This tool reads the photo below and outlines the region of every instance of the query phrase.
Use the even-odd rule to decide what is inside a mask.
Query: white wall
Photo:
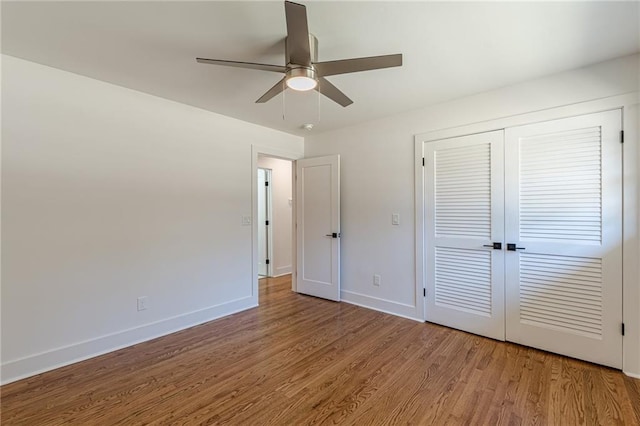
[[[257,296],[252,285],[251,226],[241,226],[241,216],[252,213],[252,141],[275,150],[302,155],[302,139],[105,83],[9,57],[2,56],[2,219],[1,376],[3,383],[256,305]],[[341,153],[342,171],[342,280],[344,300],[419,319],[421,304],[415,298],[413,143],[414,134],[476,123],[625,93],[638,88],[638,59],[636,55],[333,132],[308,137],[305,143],[306,157]],[[625,269],[625,314],[637,319],[628,322],[624,353],[631,372],[640,373],[640,291],[636,269],[640,263],[637,214],[640,191],[624,196],[635,199],[635,205],[624,205],[636,213],[635,234],[624,234],[635,256],[634,269]],[[640,161],[636,131],[624,125],[633,135],[625,144],[625,177],[637,181]],[[136,297],[150,296],[150,309],[136,312]],[[391,226],[392,212],[400,212],[401,226]],[[381,287],[371,285],[374,272],[382,275]]]
[[[1,302],[2,378],[3,383],[254,306],[258,302],[252,286],[252,227],[241,225],[241,215],[252,215],[252,141],[260,140],[261,145],[301,154],[304,146],[301,138],[152,96],[3,55],[2,84],[2,298]],[[150,309],[138,312],[136,306],[138,296],[149,296]]]
[[[273,251],[271,254],[272,276],[278,276],[288,274],[292,272],[292,206],[289,201],[292,200],[292,161],[263,156],[258,156],[258,167],[264,168],[272,170],[271,180],[272,202],[272,247]]]
[[[414,208],[414,135],[439,130],[505,119],[518,115],[631,92],[638,90],[638,54],[472,96],[419,110],[305,138],[305,157],[333,154],[341,154],[341,208],[342,298],[347,301],[417,319],[422,319],[422,300],[417,294],[415,267],[415,245],[416,230]],[[640,300],[640,287],[637,274],[626,274],[625,295],[635,302],[635,312],[625,314],[630,321],[625,345],[626,371],[640,375],[640,317],[637,313]],[[637,136],[624,145],[625,152],[636,158]],[[634,257],[638,258],[637,231],[634,237],[625,235],[631,249],[635,245]],[[395,212],[400,213],[401,226],[391,226],[391,215]],[[383,277],[380,287],[372,286],[372,276],[377,273]],[[636,183],[638,178],[637,166],[627,172]],[[625,214],[632,209],[637,207],[625,204]]]

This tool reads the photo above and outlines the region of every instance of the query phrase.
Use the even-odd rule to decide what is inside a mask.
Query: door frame
[[[252,217],[251,234],[251,249],[252,253],[251,258],[252,286],[251,297],[253,305],[257,306],[259,302],[258,269],[258,244],[257,240],[258,236],[257,217],[258,213],[257,202],[257,180],[258,156],[261,155],[292,161],[292,260],[292,290],[296,291],[297,248],[296,241],[296,205],[295,182],[295,174],[296,160],[304,158],[304,154],[301,152],[288,151],[252,143],[251,150],[251,213]]]
[[[258,223],[256,227],[265,226],[266,250],[266,255],[270,262],[266,266],[266,273],[265,277],[273,277],[273,232],[271,232],[269,226],[273,227],[272,194],[272,169],[258,167],[258,169],[263,170],[265,174],[265,182],[270,184],[265,186],[265,213],[266,221],[270,221],[269,225]],[[259,219],[259,211],[255,216]],[[260,191],[258,187],[256,193]]]
[[[640,265],[640,222],[637,218],[640,214],[640,154],[638,125],[640,125],[640,100],[638,91],[625,94],[510,116],[418,134],[414,138],[414,162],[415,216],[415,266],[416,300],[422,297],[421,319],[425,321],[426,301],[423,296],[426,274],[424,257],[425,253],[425,222],[424,171],[423,162],[425,142],[475,134],[518,126],[617,109],[621,109],[625,139],[623,146],[623,236],[622,240],[623,260],[623,322],[628,326],[623,341],[623,373],[640,379],[640,330],[636,327],[632,330],[629,325],[640,324],[640,311],[636,308],[640,302]]]

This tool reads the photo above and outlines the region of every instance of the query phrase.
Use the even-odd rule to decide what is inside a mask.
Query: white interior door
[[[297,160],[296,165],[297,226],[297,291],[306,294],[336,301],[340,300],[340,160],[338,155]]]
[[[622,366],[622,278],[621,244],[622,202],[621,146],[620,141],[621,111],[606,112],[506,129],[506,164],[506,243],[513,243],[517,249],[506,253],[507,311],[506,340],[618,368]]]
[[[499,245],[503,242],[504,227],[503,168],[503,130],[425,143],[425,208],[426,320],[504,341],[504,252]]]

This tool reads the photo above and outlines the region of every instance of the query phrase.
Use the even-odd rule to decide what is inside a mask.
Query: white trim
[[[415,293],[415,302],[417,314],[422,321],[426,321],[426,300],[424,296],[426,275],[424,257],[425,259],[425,241],[424,236],[425,226],[424,181],[424,143],[416,140],[414,150],[415,154],[414,169],[415,182],[414,187],[415,213],[414,219],[415,229],[415,280],[416,284]]]
[[[143,342],[151,340],[226,316],[255,307],[250,296],[242,298],[187,313],[147,324],[76,343],[3,363],[1,369],[1,381],[2,385],[28,377],[95,357]]]
[[[640,99],[637,97],[623,106],[623,129],[625,133],[625,140],[623,146],[623,255],[622,277],[623,281],[623,320],[626,330],[623,339],[623,372],[632,377],[640,378],[640,303],[640,145],[640,136],[638,126],[640,126]]]
[[[260,154],[292,161],[292,179],[295,179],[295,160],[303,158],[303,153],[283,150],[255,144],[251,145],[251,185],[252,231],[252,301],[257,306],[259,302],[258,271],[257,223],[257,179],[258,155]],[[296,225],[295,212],[296,201],[295,190],[292,190],[293,197],[292,204],[292,236],[292,261],[295,266],[296,263],[296,246],[295,229]],[[292,290],[295,291],[295,267],[292,276]]]
[[[529,112],[512,116],[501,117],[494,119],[460,126],[451,128],[440,129],[415,135],[414,141],[424,142],[468,135],[503,129],[507,127],[511,127],[564,118],[617,109],[632,105],[638,102],[638,92],[631,92],[625,94],[573,104],[554,107],[542,110]]]
[[[271,278],[274,274],[275,269],[274,265],[275,259],[273,243],[274,236],[273,228],[274,230],[273,209],[273,173],[272,169],[265,169],[266,172],[265,177],[266,182],[268,182],[268,188],[266,192],[266,197],[267,208],[266,217],[270,224],[267,230],[267,248],[269,263],[267,266],[267,275]]]
[[[270,221],[273,227],[272,210],[272,189],[271,185],[272,173],[272,169],[258,166],[258,170],[264,171],[265,181],[268,185],[265,194],[265,216],[267,221]],[[266,252],[266,259],[269,259],[269,263],[265,264],[266,270],[264,277],[274,277],[273,258],[273,233],[268,228],[265,230],[266,238]],[[261,188],[256,188],[256,194],[263,189]],[[258,223],[257,225],[258,229],[263,224]],[[255,217],[259,220],[259,212]]]
[[[297,292],[297,220],[297,198],[296,194],[297,176],[297,161],[292,161],[291,186],[292,184],[292,208],[291,212],[292,216],[292,222],[291,245],[292,250],[291,257],[292,261],[291,272],[291,289],[293,292]]]
[[[496,130],[522,125],[622,108],[623,112],[623,128],[625,132],[625,142],[623,146],[624,187],[623,192],[623,319],[627,327],[627,332],[623,342],[623,372],[632,377],[640,377],[640,328],[632,325],[640,323],[640,312],[637,308],[640,300],[640,229],[640,153],[638,127],[640,123],[640,108],[639,91],[624,94],[565,105],[453,127],[441,129],[415,135],[414,144],[416,170],[415,174],[416,270],[416,294],[425,286],[424,257],[424,185],[423,176],[417,165],[422,163],[423,142],[443,139]]]
[[[370,296],[346,290],[341,290],[341,301],[365,308],[370,309],[420,322],[424,322],[424,320],[417,315],[417,307],[412,305],[404,304]]]
[[[292,265],[289,265],[285,266],[276,268],[276,271],[274,277],[278,277],[290,274],[292,273]]]
[[[631,373],[623,370],[623,373],[628,376],[633,378],[640,379],[640,374]]]

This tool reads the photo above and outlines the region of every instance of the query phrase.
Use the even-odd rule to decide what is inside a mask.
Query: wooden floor
[[[221,424],[255,425],[356,424],[476,425],[517,424],[561,425],[640,424],[640,382],[613,370],[512,344],[502,343],[431,324],[424,324],[341,303],[336,303],[291,293],[289,277],[261,281],[260,307],[41,375],[1,387],[1,425]]]

